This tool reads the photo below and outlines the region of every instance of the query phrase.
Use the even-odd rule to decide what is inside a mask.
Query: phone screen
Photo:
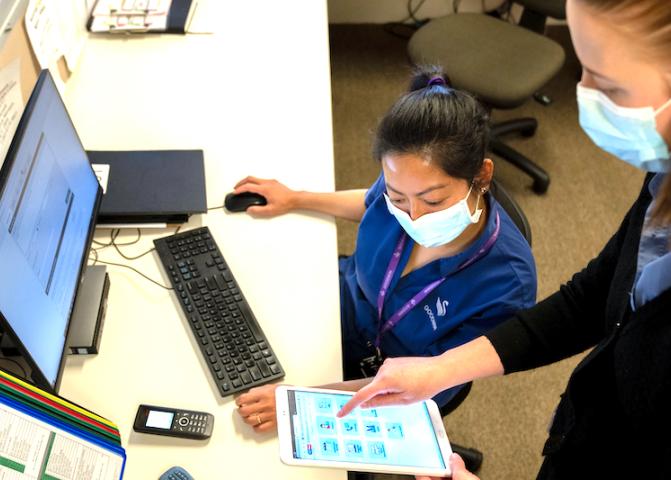
[[[149,427],[161,429],[170,429],[172,424],[174,413],[165,411],[151,410],[150,409],[147,417],[146,426]]]
[[[367,409],[357,408],[345,418],[337,418],[336,414],[352,395],[288,390],[288,398],[294,459],[321,460],[443,469],[445,465],[427,407],[423,402],[408,406]]]

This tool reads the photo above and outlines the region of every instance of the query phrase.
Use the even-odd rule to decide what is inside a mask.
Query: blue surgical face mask
[[[577,91],[580,125],[597,146],[639,169],[651,172],[667,172],[671,170],[669,147],[656,128],[656,116],[671,105],[671,99],[655,111],[652,107],[632,108],[622,107],[616,104],[600,91],[577,85]]]
[[[479,221],[482,211],[478,207],[480,195],[475,208],[475,212],[471,214],[467,201],[471,193],[472,185],[466,197],[447,209],[425,214],[413,221],[408,214],[394,205],[385,193],[384,197],[389,211],[397,220],[406,233],[417,243],[428,249],[446,244],[460,236],[468,226]]]

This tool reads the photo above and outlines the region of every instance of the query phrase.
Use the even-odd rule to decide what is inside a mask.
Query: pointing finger
[[[374,379],[370,384],[366,385],[353,395],[353,396],[341,409],[337,414],[337,417],[343,417],[347,415],[358,406],[382,392],[382,387]]]

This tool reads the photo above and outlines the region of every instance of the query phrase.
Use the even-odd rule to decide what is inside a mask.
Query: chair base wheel
[[[536,178],[533,183],[532,188],[533,191],[538,194],[542,194],[546,193],[549,187],[550,181],[549,177],[547,178]]]
[[[467,470],[475,474],[480,468],[482,464],[483,460],[483,455],[480,451],[473,449],[462,447],[458,445],[453,444],[452,447],[453,452],[459,454],[464,461]]]
[[[519,131],[522,136],[526,138],[528,138],[534,136],[536,132],[537,128],[537,126],[533,126],[533,127],[522,129]]]

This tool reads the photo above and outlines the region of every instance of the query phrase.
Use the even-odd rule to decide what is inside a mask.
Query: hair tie
[[[429,80],[428,85],[428,86],[432,86],[437,85],[446,86],[446,83],[443,77],[439,76],[434,76]]]

